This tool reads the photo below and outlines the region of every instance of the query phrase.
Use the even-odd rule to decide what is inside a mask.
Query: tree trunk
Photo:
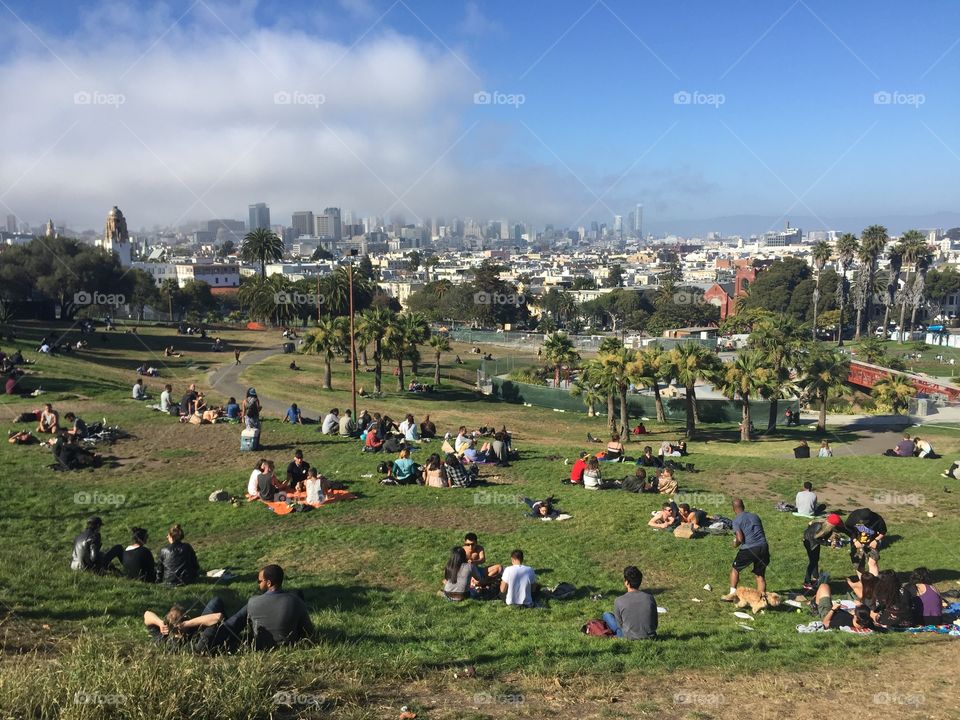
[[[629,442],[630,434],[627,430],[628,426],[628,422],[627,391],[627,387],[625,384],[621,384],[620,389],[620,423],[623,429],[625,436],[620,439],[624,442]]]
[[[419,362],[415,356],[411,360],[411,371],[414,378],[418,377],[419,371]]]
[[[695,410],[695,398],[692,387],[686,387],[686,439],[693,439],[696,427]]]
[[[615,418],[614,395],[612,391],[609,391],[607,398],[607,411],[608,429],[612,432],[615,426]]]
[[[826,432],[827,399],[825,394],[821,399],[819,416],[817,429],[821,434]]]
[[[769,414],[767,429],[767,434],[775,433],[778,419],[778,397],[772,396],[769,402]]]
[[[382,350],[378,339],[375,344],[374,358],[375,364],[375,392],[379,395],[382,391]]]
[[[437,386],[440,384],[440,360],[441,354],[436,352],[436,357],[434,377],[434,385]]]
[[[858,342],[861,338],[862,314],[862,309],[858,308],[857,310],[856,321],[855,336],[854,340]]]
[[[324,383],[323,387],[327,390],[332,390],[332,379],[331,358],[329,354],[328,354],[325,360],[324,379]]]
[[[398,354],[397,378],[398,382],[398,392],[403,393],[405,389],[404,376],[404,370],[403,363],[402,354]]]
[[[839,307],[839,313],[837,337],[837,347],[843,347],[843,342],[842,338],[843,332],[843,317],[845,294],[843,291],[840,296]],[[841,278],[841,282],[845,282],[845,276]]]
[[[900,318],[899,327],[899,343],[902,344],[905,342],[904,338],[905,330],[904,326],[906,313],[906,296],[902,297]]]
[[[750,412],[749,398],[743,398],[741,436],[741,441],[751,441],[750,428],[751,417]]]
[[[819,294],[819,290],[820,274],[818,273],[815,288],[813,295],[813,319],[812,338],[815,343],[817,339],[817,322],[818,316]]]
[[[368,363],[368,359],[367,346],[365,343],[360,349],[360,360],[365,367]]]
[[[665,415],[662,398],[660,392],[658,382],[654,382],[653,387],[656,408],[657,420],[660,424],[665,422]]]
[[[695,423],[698,424],[700,423],[699,409],[697,403],[697,399],[695,389],[694,387],[690,387],[689,394],[692,400],[692,410]]]
[[[554,387],[558,389],[560,388],[560,366],[558,363],[555,367],[555,382]]]

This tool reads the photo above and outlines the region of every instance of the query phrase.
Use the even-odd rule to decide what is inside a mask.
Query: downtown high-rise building
[[[12,214],[8,214],[6,217],[6,231],[10,233],[17,233],[17,220],[16,216]]]
[[[339,208],[326,208],[321,215],[316,216],[316,233],[318,237],[329,238],[339,241],[342,239],[342,235],[341,212]]]
[[[313,211],[299,211],[292,214],[291,225],[294,238],[305,236],[309,236],[313,234],[315,230],[315,219]]]
[[[638,203],[634,215],[634,225],[633,230],[638,237],[642,238],[643,234],[643,205]]]
[[[249,206],[249,222],[248,227],[250,231],[261,229],[270,230],[270,212],[269,207],[264,203],[257,203]]]

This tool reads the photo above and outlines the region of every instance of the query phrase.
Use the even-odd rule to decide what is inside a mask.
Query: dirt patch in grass
[[[431,508],[422,506],[397,508],[390,507],[380,508],[360,508],[349,516],[343,515],[337,522],[344,525],[384,525],[396,527],[455,531],[459,532],[468,527],[479,533],[501,534],[516,530],[518,521],[516,517],[503,517],[496,515],[481,504],[475,508],[441,507]]]
[[[731,498],[742,497],[763,501],[780,499],[779,494],[770,490],[769,485],[772,481],[779,480],[782,476],[775,473],[753,472],[732,472],[722,475],[716,482],[717,489]]]

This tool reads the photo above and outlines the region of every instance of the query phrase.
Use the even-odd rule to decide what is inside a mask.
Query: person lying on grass
[[[221,625],[225,618],[223,601],[215,595],[206,605],[199,616],[190,618],[185,608],[178,604],[173,605],[163,618],[148,609],[144,614],[144,624],[153,641],[170,649],[187,650],[199,653],[214,652],[225,648],[229,635]]]
[[[602,619],[618,638],[633,640],[653,639],[657,638],[658,618],[656,600],[651,593],[639,590],[643,579],[642,572],[635,566],[628,566],[623,570],[624,584],[627,592],[616,599],[614,603],[614,612],[604,612]]]
[[[19,431],[13,430],[8,433],[8,443],[13,444],[33,444],[41,442],[29,431],[25,430]]]
[[[870,609],[860,604],[854,608],[853,612],[843,608],[841,604],[833,601],[829,582],[823,582],[818,586],[815,598],[818,613],[823,626],[827,629],[833,629],[841,627],[851,627],[858,630],[873,629],[874,625],[870,615]]]
[[[486,464],[494,462],[494,458],[492,458],[492,448],[489,442],[483,444],[480,450],[477,450],[473,439],[469,439],[466,444],[462,454],[465,461],[475,464]]]
[[[562,520],[569,519],[571,516],[557,509],[554,504],[555,500],[552,496],[542,500],[535,500],[525,497],[521,499],[531,509],[528,517],[543,520]]]
[[[665,502],[660,510],[655,513],[648,522],[648,526],[657,529],[667,529],[672,528],[680,523],[680,519],[673,503],[669,502]]]
[[[702,527],[708,525],[710,521],[708,514],[703,510],[695,508],[691,508],[689,504],[682,503],[677,506],[678,510],[678,515],[680,523],[691,524],[694,530],[698,530]]]

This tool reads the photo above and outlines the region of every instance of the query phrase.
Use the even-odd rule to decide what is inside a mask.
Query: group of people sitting
[[[159,550],[156,560],[147,545],[148,531],[141,527],[132,527],[130,544],[126,548],[117,544],[104,551],[101,538],[102,519],[96,516],[89,519],[83,532],[75,537],[70,565],[72,570],[102,573],[117,572],[132,580],[176,586],[197,583],[200,569],[195,551],[189,543],[184,542],[184,531],[179,524],[173,525],[166,534],[167,544]],[[119,569],[113,565],[115,560],[120,561]]]
[[[411,485],[416,484],[436,488],[461,488],[470,487],[476,484],[479,474],[476,465],[465,465],[455,453],[447,453],[442,457],[436,453],[432,454],[422,466],[411,460],[409,448],[402,448],[398,458],[391,463],[382,463],[378,468],[379,474],[387,474],[380,482],[386,485]]]
[[[198,391],[195,383],[191,383],[179,402],[174,402],[172,384],[166,384],[160,395],[159,404],[153,407],[161,412],[177,417],[181,423],[210,424],[220,421],[239,422],[242,418],[247,428],[259,428],[262,405],[255,388],[249,388],[242,402],[238,403],[235,397],[230,396],[226,404],[219,406],[209,405],[203,391]],[[134,385],[134,399],[144,399],[137,397],[137,385]],[[142,384],[142,380],[138,379],[138,384]]]
[[[807,459],[811,457],[811,450],[806,440],[800,440],[798,444],[793,450],[795,459]],[[821,441],[817,456],[820,458],[826,458],[833,457],[833,453],[828,441],[824,439]]]
[[[252,470],[247,483],[246,496],[248,500],[262,500],[267,502],[284,501],[295,495],[307,505],[319,505],[326,501],[332,485],[328,478],[321,474],[304,459],[303,452],[297,448],[282,477],[277,476],[275,461],[265,458],[260,458]]]
[[[619,440],[619,435],[614,432],[605,452],[594,454],[582,450],[572,466],[569,479],[565,481],[571,484],[581,485],[587,490],[624,489],[632,492],[655,493],[670,495],[675,494],[679,488],[678,483],[674,476],[675,470],[693,470],[692,464],[681,464],[673,459],[688,456],[686,441],[674,443],[666,442],[661,444],[658,455],[654,455],[651,446],[645,446],[641,455],[636,461],[635,474],[618,480],[605,481],[602,477],[601,463],[625,459]]]
[[[898,441],[895,447],[887,450],[883,454],[890,457],[915,457],[933,459],[937,459],[941,456],[935,453],[930,442],[919,437],[910,438],[909,433],[905,433],[902,439]]]
[[[684,524],[689,525],[691,530],[697,531],[707,527],[716,520],[709,516],[703,509],[691,508],[689,504],[683,503],[678,504],[672,500],[663,503],[661,509],[655,512],[648,522],[648,526],[657,529],[674,529]]]
[[[159,369],[153,366],[149,366],[145,361],[137,368],[136,372],[138,376],[159,377],[160,374]]]
[[[467,533],[462,543],[452,548],[444,570],[442,589],[438,591],[438,596],[452,602],[459,602],[470,599],[501,599],[508,605],[530,608],[534,606],[534,596],[538,589],[536,574],[532,567],[525,564],[523,551],[519,549],[512,550],[510,565],[488,564],[484,549],[475,533]]]
[[[90,467],[99,467],[102,461],[102,456],[82,444],[84,439],[94,436],[103,429],[103,423],[88,424],[72,412],[67,412],[64,416],[65,423],[61,422],[60,416],[50,403],[45,403],[41,410],[22,413],[16,420],[23,422],[38,422],[35,431],[38,435],[47,435],[51,436],[43,442],[50,447],[55,460],[54,469],[75,470]],[[29,430],[13,430],[8,433],[9,444],[25,445],[38,444],[42,441]]]

